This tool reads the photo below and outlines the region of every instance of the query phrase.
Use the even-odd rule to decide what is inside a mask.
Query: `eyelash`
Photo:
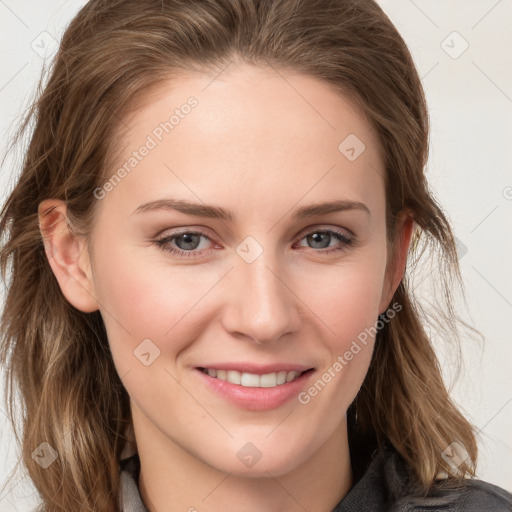
[[[192,250],[186,251],[178,249],[169,245],[170,242],[180,236],[186,234],[199,235],[211,240],[208,236],[201,232],[193,231],[184,231],[171,235],[167,235],[152,242],[163,251],[171,253],[185,259],[186,258],[194,258],[199,256],[201,252],[194,249]],[[301,240],[312,234],[325,233],[330,234],[339,241],[344,243],[341,247],[324,249],[315,249],[309,248],[322,255],[341,252],[346,250],[351,246],[355,246],[355,240],[353,236],[341,231],[333,230],[324,230],[318,229],[306,233],[299,239]]]

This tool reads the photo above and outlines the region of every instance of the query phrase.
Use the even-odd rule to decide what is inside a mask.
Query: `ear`
[[[68,221],[65,201],[53,199],[47,199],[40,203],[38,208],[39,226],[43,239],[46,255],[53,272],[66,299],[77,309],[84,312],[92,312],[98,310],[98,303],[94,295],[94,289],[89,256],[84,238],[72,233]]]
[[[379,308],[379,314],[384,313],[388,308],[393,296],[401,281],[404,275],[408,252],[410,246],[414,224],[414,217],[407,211],[403,211],[398,214],[394,236],[394,251],[388,262],[386,269],[386,273],[381,301]]]

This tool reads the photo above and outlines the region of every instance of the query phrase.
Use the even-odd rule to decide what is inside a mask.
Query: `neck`
[[[152,436],[137,437],[137,446],[141,463],[141,469],[138,483],[142,500],[150,512],[204,512],[228,509],[246,512],[257,510],[296,512],[313,509],[318,512],[331,512],[352,486],[352,475],[346,425],[345,420],[316,453],[299,466],[284,474],[274,476],[267,472],[267,476],[249,477],[222,472],[200,460],[192,454],[173,443],[158,430]]]

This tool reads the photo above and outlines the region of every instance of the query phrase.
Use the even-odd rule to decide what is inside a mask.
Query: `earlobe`
[[[46,256],[53,272],[66,299],[76,308],[84,312],[92,312],[98,310],[98,303],[95,297],[89,258],[85,241],[71,232],[68,222],[66,205],[64,201],[55,199],[47,199],[39,204],[38,211],[40,229],[44,244]]]
[[[390,302],[404,275],[407,259],[408,252],[410,245],[414,228],[414,217],[408,212],[404,211],[399,214],[396,225],[395,242],[395,250],[391,261],[389,261],[386,271],[386,277],[385,281],[386,285],[383,289],[382,300],[379,309],[379,314],[384,313],[389,306]]]

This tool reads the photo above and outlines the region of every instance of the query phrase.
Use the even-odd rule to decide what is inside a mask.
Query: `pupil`
[[[196,234],[187,233],[183,234],[177,238],[176,242],[179,247],[184,250],[189,249],[193,249],[197,248],[199,241],[199,236]],[[184,244],[183,244],[179,242],[184,242]]]
[[[324,244],[320,247],[317,246],[313,248],[323,248],[328,247],[329,243],[330,234],[328,233],[314,233],[310,235],[309,236],[313,244],[320,243],[321,245],[322,238],[325,237],[325,241],[327,241],[327,244]]]

